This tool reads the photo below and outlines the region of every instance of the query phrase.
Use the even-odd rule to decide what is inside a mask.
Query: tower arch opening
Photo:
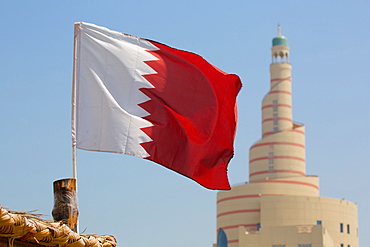
[[[228,242],[227,237],[223,229],[221,228],[220,228],[218,233],[217,240],[217,247],[226,247],[228,246]]]

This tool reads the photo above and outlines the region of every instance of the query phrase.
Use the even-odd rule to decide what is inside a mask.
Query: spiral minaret
[[[273,45],[271,49],[272,55],[272,63],[270,66],[270,91],[267,93],[262,102],[262,139],[256,143],[250,148],[249,171],[250,182],[261,181],[261,180],[305,176],[305,146],[304,125],[293,123],[292,110],[291,71],[292,67],[289,63],[289,48],[287,45],[287,39],[281,35],[279,26],[278,36],[273,39]]]
[[[279,26],[277,36],[272,40],[270,74],[270,89],[263,99],[261,108],[262,114],[262,130],[261,139],[251,146],[249,157],[249,183],[232,187],[231,191],[220,191],[217,196],[217,243],[213,247],[242,247],[289,246],[307,246],[314,247],[313,243],[319,243],[323,246],[358,246],[358,240],[355,231],[357,231],[357,206],[350,202],[336,199],[319,197],[319,180],[317,176],[306,176],[305,149],[305,130],[303,124],[293,122],[292,111],[292,93],[291,86],[292,82],[291,73],[292,67],[289,61],[289,50],[287,38],[281,35]],[[343,234],[343,227],[347,227],[347,234]]]

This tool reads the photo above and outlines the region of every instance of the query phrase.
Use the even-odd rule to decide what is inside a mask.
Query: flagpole
[[[76,135],[76,87],[77,69],[77,54],[78,50],[77,48],[79,36],[79,29],[80,23],[75,23],[74,26],[74,46],[73,59],[72,92],[72,100],[71,121],[72,143],[72,172],[73,178],[75,181],[75,199],[77,210],[78,213],[78,192],[77,187],[78,189],[77,176],[77,167],[76,163],[77,149],[76,142],[77,144]],[[75,229],[78,234],[79,232],[79,220],[77,216],[76,228]]]
[[[76,156],[77,154],[76,149],[76,96],[76,83],[77,63],[76,61],[77,57],[77,47],[78,31],[79,23],[75,23],[74,26],[74,46],[73,63],[72,94],[72,115],[71,119],[72,135],[72,170],[73,178],[76,179],[76,185],[77,183],[77,173]]]

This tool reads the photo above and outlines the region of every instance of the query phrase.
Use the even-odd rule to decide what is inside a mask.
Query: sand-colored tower
[[[305,177],[305,139],[304,126],[300,124],[294,124],[292,120],[292,113],[291,66],[288,62],[289,52],[289,48],[287,45],[287,39],[280,34],[280,27],[278,36],[273,39],[272,54],[272,63],[270,66],[270,90],[264,98],[262,102],[262,139],[252,146],[250,150],[249,171],[250,182],[260,181],[268,179],[291,178],[295,178],[297,182],[309,183],[312,187],[317,189],[313,195],[318,195],[318,181],[317,177]]]
[[[319,197],[319,180],[317,176],[306,176],[305,151],[305,130],[303,125],[293,122],[292,111],[291,68],[289,61],[288,39],[281,35],[279,26],[278,34],[272,41],[272,62],[270,66],[270,89],[262,101],[262,138],[251,146],[249,158],[249,183],[233,187],[230,191],[222,191],[218,193],[217,200],[217,247],[351,247],[358,247],[358,241],[357,230],[358,226],[357,213],[357,205],[348,201],[330,198]]]

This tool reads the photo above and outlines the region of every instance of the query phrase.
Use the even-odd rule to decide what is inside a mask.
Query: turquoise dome
[[[274,38],[273,38],[272,42],[272,46],[277,46],[279,45],[288,46],[288,41],[286,37],[282,36],[278,36]]]

